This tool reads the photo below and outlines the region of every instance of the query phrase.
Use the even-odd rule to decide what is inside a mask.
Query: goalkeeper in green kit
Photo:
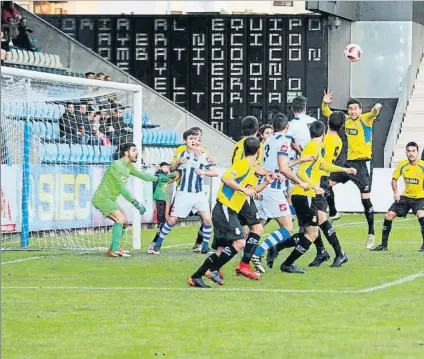
[[[154,182],[158,182],[158,177],[138,171],[133,164],[137,162],[138,152],[136,145],[132,143],[126,143],[121,148],[121,158],[113,162],[107,169],[102,181],[93,196],[92,203],[94,207],[100,211],[103,215],[115,222],[112,231],[112,242],[107,254],[112,257],[130,257],[130,252],[120,249],[120,242],[125,230],[128,225],[128,221],[124,214],[116,202],[117,197],[121,195],[128,201],[143,215],[146,211],[145,207],[136,200],[132,198],[126,186],[129,176],[132,175],[145,181]],[[166,182],[170,180],[172,176],[162,176],[160,182]]]

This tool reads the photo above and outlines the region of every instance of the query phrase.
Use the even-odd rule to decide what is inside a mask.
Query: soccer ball
[[[354,62],[358,61],[360,58],[362,54],[362,50],[360,46],[356,44],[351,44],[347,45],[344,51],[344,55],[349,61]]]

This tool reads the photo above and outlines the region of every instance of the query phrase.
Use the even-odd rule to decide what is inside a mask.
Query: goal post
[[[130,84],[94,80],[19,69],[1,66],[1,73],[1,187],[1,249],[23,248],[36,249],[56,248],[84,250],[106,248],[110,241],[110,221],[105,220],[91,205],[91,198],[108,165],[119,156],[120,147],[127,142],[134,142],[140,151],[136,166],[141,171],[142,137],[142,86]],[[126,243],[134,249],[141,249],[141,215],[134,207],[120,199],[121,206],[131,222],[131,226]],[[142,181],[133,177],[128,184],[134,198],[143,203]]]

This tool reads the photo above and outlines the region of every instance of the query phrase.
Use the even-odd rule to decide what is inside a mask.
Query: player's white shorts
[[[262,193],[263,198],[261,202],[259,207],[257,208],[261,219],[265,220],[269,218],[273,219],[282,217],[291,216],[290,208],[286,197],[282,189],[274,189],[267,187]]]
[[[185,192],[177,191],[171,209],[171,215],[180,218],[185,218],[189,215],[191,211],[195,212],[210,212],[209,203],[207,198],[204,192],[194,193],[189,193]]]

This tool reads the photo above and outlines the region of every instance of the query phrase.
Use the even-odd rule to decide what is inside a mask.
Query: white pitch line
[[[419,273],[408,276],[394,281],[371,287],[359,290],[326,290],[278,289],[256,288],[224,288],[205,290],[203,292],[213,291],[220,292],[250,292],[285,293],[345,293],[354,294],[369,293],[404,284],[413,281],[418,278],[424,277],[424,272],[419,272]],[[11,290],[70,290],[93,291],[176,291],[185,292],[191,290],[197,290],[193,288],[181,288],[159,287],[86,287],[74,286],[64,287],[60,286],[54,287],[47,286],[43,287],[39,286],[2,286],[1,289],[4,290],[10,289]]]
[[[367,288],[360,290],[357,291],[357,293],[368,293],[373,292],[391,287],[404,284],[405,283],[413,281],[418,278],[423,277],[424,277],[424,272],[420,272],[394,281],[386,283],[384,283],[380,285]]]
[[[25,290],[71,290],[94,291],[179,291],[183,292],[190,291],[198,291],[202,292],[206,291],[193,288],[182,288],[160,287],[77,287],[41,287],[31,286],[25,287],[3,286],[0,289]],[[351,290],[323,290],[279,289],[255,288],[210,288],[207,292],[211,291],[220,292],[259,292],[282,293],[356,293],[359,291]]]
[[[3,262],[1,262],[1,265],[16,263],[18,263],[26,261],[40,259],[48,257],[46,256],[34,256],[36,257],[32,257],[20,259],[14,260]]]

